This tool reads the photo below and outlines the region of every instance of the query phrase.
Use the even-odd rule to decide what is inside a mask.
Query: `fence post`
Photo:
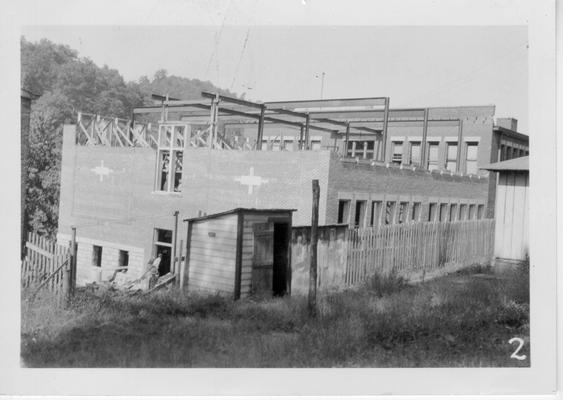
[[[69,296],[73,296],[75,291],[76,283],[76,274],[77,276],[76,269],[77,265],[76,258],[76,227],[71,225],[71,231],[72,229],[70,256],[71,257],[70,264],[70,269],[69,273],[67,277],[70,281],[68,282],[69,286]],[[65,267],[65,272],[67,269]],[[67,280],[65,278],[65,283]]]
[[[176,283],[179,288],[181,288],[182,284],[182,278],[183,272],[182,263],[183,253],[182,255],[183,247],[183,240],[180,240],[180,244],[178,256],[178,261],[176,273],[176,278],[177,282]]]
[[[172,254],[171,261],[172,259],[171,272],[174,274],[178,273],[179,276],[179,267],[180,263],[176,264],[177,246],[178,221],[179,211],[175,210],[173,215],[174,217],[173,243]]]
[[[63,303],[65,307],[69,305],[70,304],[71,294],[70,281],[71,277],[71,273],[72,267],[71,267],[67,265],[63,267],[62,272],[63,277],[62,288]]]
[[[308,301],[308,305],[309,315],[313,316],[316,315],[316,302],[317,280],[317,252],[318,230],[318,221],[319,203],[320,189],[318,180],[313,180],[312,183],[313,198],[312,207],[311,243],[310,270]]]

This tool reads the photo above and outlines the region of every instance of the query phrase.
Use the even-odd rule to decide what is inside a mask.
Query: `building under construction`
[[[204,92],[201,99],[189,101],[157,98],[154,106],[136,108],[130,121],[80,114],[76,126],[66,126],[64,132],[59,225],[59,240],[69,240],[71,226],[77,226],[79,282],[107,279],[116,267],[127,266],[131,277],[140,275],[149,259],[157,253],[163,253],[162,274],[175,267],[170,263],[179,252],[180,242],[187,235],[187,226],[180,221],[240,208],[294,210],[292,225],[308,225],[311,220],[311,180],[318,179],[321,187],[319,224],[345,224],[362,227],[423,221],[444,221],[485,218],[494,212],[495,174],[478,169],[485,164],[528,155],[528,136],[518,133],[515,119],[494,118],[495,106],[392,109],[388,97],[271,102],[258,103]],[[268,232],[262,221],[261,230]]]

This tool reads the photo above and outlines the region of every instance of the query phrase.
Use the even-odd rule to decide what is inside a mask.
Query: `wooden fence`
[[[413,281],[423,279],[427,276],[439,274],[445,269],[454,269],[477,263],[486,263],[492,261],[494,248],[494,219],[483,219],[468,221],[415,223],[396,225],[387,225],[373,228],[359,229],[350,229],[347,234],[347,260],[344,280],[346,284],[351,285],[364,281],[377,272],[383,275],[396,274]]]
[[[45,289],[49,291],[59,299],[63,299],[68,296],[69,292],[73,287],[72,264],[70,248],[65,246],[60,246],[53,241],[29,231],[26,244],[26,254],[22,262],[21,277],[21,283],[23,288],[32,288],[35,294],[39,289]]]

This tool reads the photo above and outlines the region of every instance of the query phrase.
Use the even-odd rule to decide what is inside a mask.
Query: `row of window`
[[[92,252],[92,266],[98,267],[102,267],[103,246],[93,245]],[[119,250],[118,261],[118,267],[125,267],[129,265],[129,252],[125,250]]]
[[[154,241],[155,255],[161,253],[165,259],[164,262],[169,262],[169,254],[171,253],[172,243],[172,231],[163,229],[155,229],[154,234]],[[103,247],[98,245],[92,245],[92,266],[98,267],[102,267],[103,251]],[[123,250],[119,250],[118,259],[118,267],[125,267],[129,265],[129,251]]]
[[[457,161],[458,145],[457,141],[452,141],[446,142],[445,158],[441,160],[439,151],[440,145],[440,141],[428,141],[426,148],[426,163],[423,167],[431,171],[439,169],[445,169],[456,173],[457,167]],[[391,155],[391,163],[398,165],[402,165],[422,166],[422,145],[421,141],[408,141],[406,145],[403,141],[392,140]],[[366,159],[372,159],[379,151],[380,142],[353,140],[348,142],[347,156],[352,157],[358,157]],[[478,171],[477,163],[478,147],[478,142],[465,142],[465,152],[461,155],[465,156],[463,166],[466,174],[476,174]]]
[[[499,161],[509,160],[510,159],[517,158],[529,155],[529,151],[527,150],[517,148],[507,145],[501,144],[499,151],[500,152],[499,157]]]
[[[297,137],[286,137],[280,138],[279,137],[272,139],[264,138],[262,141],[262,150],[283,151],[281,150],[290,151],[295,151],[299,149],[299,145],[300,141]],[[310,149],[314,151],[322,148],[320,139],[311,139],[310,142]]]
[[[399,224],[424,221],[431,222],[439,221],[443,222],[450,221],[471,220],[484,218],[484,204],[450,203],[442,203],[432,202],[428,203],[401,201],[383,201],[379,200],[371,202],[371,206],[369,212],[367,209],[368,205],[368,201],[364,200],[357,200],[355,203],[354,216],[353,222],[350,218],[352,200],[339,200],[337,222],[351,224],[360,227]]]

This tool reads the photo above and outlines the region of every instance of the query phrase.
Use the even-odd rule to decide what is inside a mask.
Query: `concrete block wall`
[[[82,285],[93,282],[107,281],[113,275],[114,271],[119,265],[119,254],[120,250],[127,251],[129,255],[127,275],[127,279],[136,279],[144,273],[147,263],[143,249],[139,247],[135,247],[93,238],[77,237],[77,284]],[[94,245],[102,247],[102,255],[101,266],[97,266],[93,265],[93,249]],[[59,243],[67,244],[70,240],[70,236],[63,234],[58,234],[57,239]]]

